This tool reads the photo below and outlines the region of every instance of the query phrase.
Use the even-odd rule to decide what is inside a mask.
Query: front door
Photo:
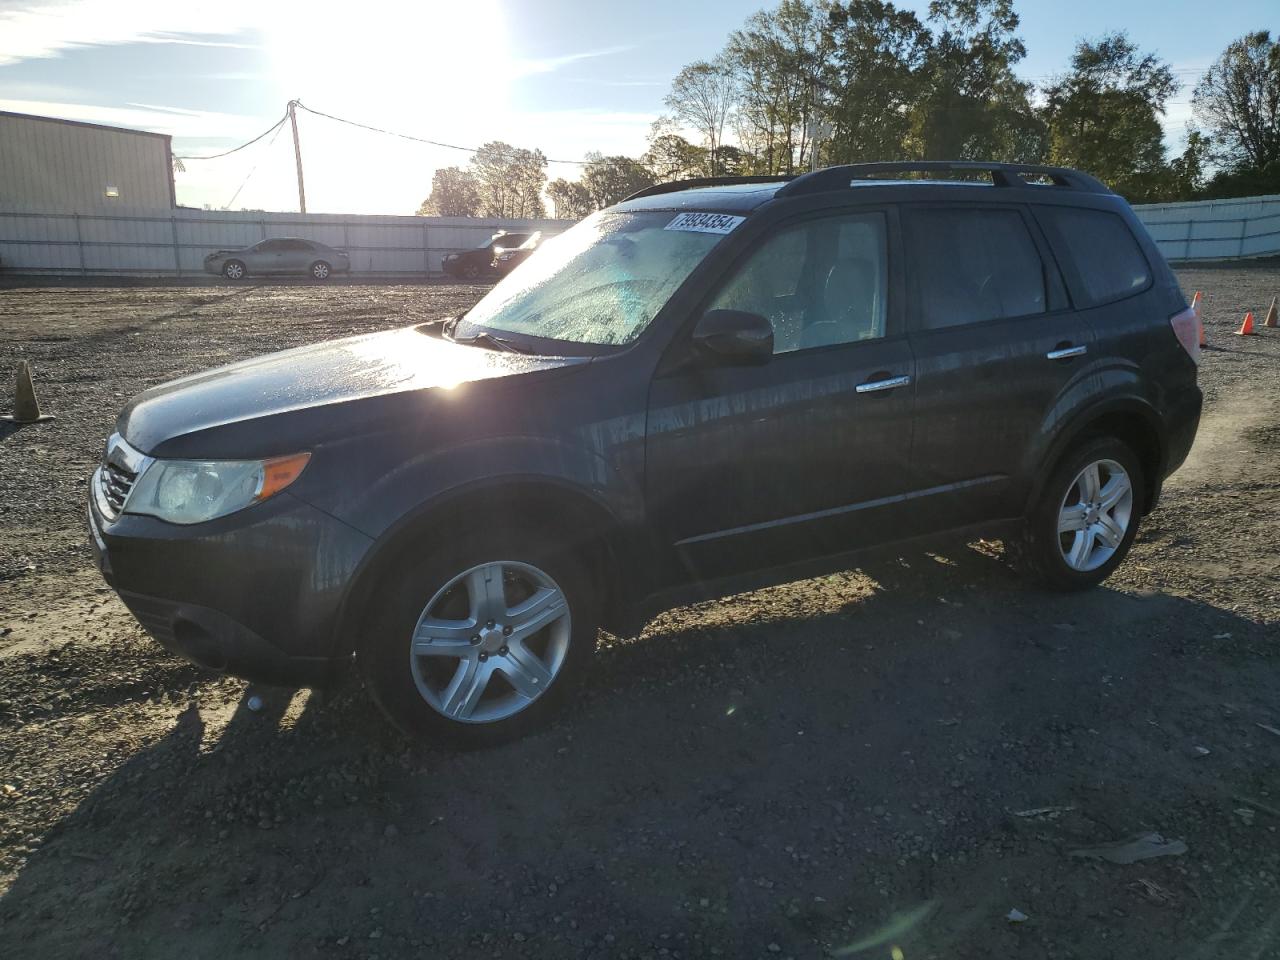
[[[902,281],[892,211],[860,209],[793,222],[768,235],[737,265],[703,309],[740,309],[764,315],[774,327],[774,356],[761,366],[731,366],[686,354],[687,363],[668,364],[651,385],[646,444],[646,499],[650,520],[675,558],[674,579],[702,580],[834,553],[891,536],[911,486],[908,470],[912,428],[913,360],[900,315]],[[676,342],[672,351],[690,350],[688,342]]]
[[[911,472],[932,495],[921,499],[920,508],[930,527],[953,527],[1019,514],[1028,454],[1039,447],[1036,436],[1053,423],[1055,405],[1074,382],[1085,373],[1094,336],[1088,324],[1069,305],[1055,264],[1037,227],[1022,207],[985,205],[902,208],[909,279],[910,337],[916,361],[916,421]]]

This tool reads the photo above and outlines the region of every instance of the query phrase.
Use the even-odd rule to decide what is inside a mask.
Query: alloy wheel
[[[314,278],[323,280],[328,277],[330,271],[328,265],[323,263],[318,263],[313,266],[312,271]]]
[[[1121,546],[1133,516],[1134,492],[1131,477],[1117,461],[1104,459],[1090,463],[1081,470],[1067,490],[1059,511],[1058,524],[1058,540],[1063,559],[1071,569],[1083,572],[1095,570],[1107,563]]]
[[[558,675],[568,652],[571,633],[570,611],[564,592],[547,573],[529,564],[512,561],[494,561],[478,565],[456,575],[429,600],[414,627],[409,662],[418,692],[435,711],[452,720],[468,723],[492,723],[514,716],[544,694]]]
[[[237,280],[242,278],[244,273],[244,267],[238,263],[231,263],[226,265],[224,272],[229,279]]]

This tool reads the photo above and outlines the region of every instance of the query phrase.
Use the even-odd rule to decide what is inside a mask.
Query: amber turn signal
[[[264,460],[261,487],[254,501],[259,502],[272,496],[291,485],[303,471],[312,456],[307,452]]]

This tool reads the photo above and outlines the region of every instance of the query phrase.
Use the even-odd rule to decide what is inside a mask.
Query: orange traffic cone
[[[1263,326],[1273,328],[1277,326],[1277,299],[1274,295],[1263,322]]]
[[[1255,335],[1253,313],[1250,311],[1246,313],[1241,326],[1237,333],[1239,336]]]
[[[28,361],[24,359],[18,362],[15,396],[13,414],[0,416],[0,420],[20,424],[31,424],[54,419],[53,415],[42,413],[33,385]]]

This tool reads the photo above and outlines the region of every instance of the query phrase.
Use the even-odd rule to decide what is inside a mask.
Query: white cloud
[[[554,72],[564,66],[586,60],[609,56],[634,50],[632,45],[610,47],[598,50],[573,53],[551,57],[516,60],[513,66],[515,73],[519,76]]]
[[[106,3],[99,0],[59,0],[41,5],[27,3],[0,11],[0,65],[59,56],[66,51],[81,47],[130,43],[176,43],[209,46],[245,47],[250,45],[224,39],[253,26],[253,5],[245,0],[222,0],[215,7],[167,0],[123,0],[117,3]]]

